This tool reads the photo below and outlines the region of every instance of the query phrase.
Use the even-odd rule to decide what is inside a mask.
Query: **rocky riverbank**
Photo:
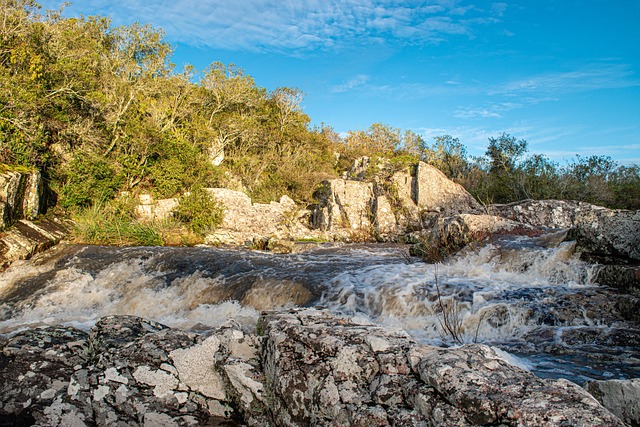
[[[292,311],[263,313],[254,334],[230,323],[206,336],[175,330],[137,317],[113,316],[100,319],[90,333],[72,328],[55,327],[25,331],[0,342],[0,423],[12,425],[120,425],[171,426],[206,425],[356,425],[450,426],[454,425],[589,426],[624,426],[623,422],[582,388],[565,380],[543,380],[509,363],[491,348],[480,344],[448,349],[415,344],[407,335],[312,309],[300,309]]]

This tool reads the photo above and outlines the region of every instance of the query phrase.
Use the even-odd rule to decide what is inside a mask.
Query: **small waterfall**
[[[338,312],[363,315],[374,321],[408,330],[420,339],[438,344],[501,340],[506,337],[519,338],[546,321],[552,314],[545,308],[550,299],[571,301],[575,295],[589,293],[588,289],[594,289],[595,268],[577,259],[574,242],[540,241],[529,238],[512,238],[461,253],[448,262],[440,265],[417,263],[406,265],[397,264],[372,266],[363,270],[346,272],[335,277],[322,298],[322,303]],[[559,324],[589,324],[580,308],[572,319],[556,316]]]

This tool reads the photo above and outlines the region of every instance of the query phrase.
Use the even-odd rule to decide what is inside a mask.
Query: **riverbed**
[[[598,266],[580,261],[573,242],[564,241],[564,235],[549,235],[538,238],[514,237],[497,239],[485,245],[470,247],[443,263],[429,264],[409,255],[407,244],[299,244],[295,253],[283,255],[237,247],[116,247],[64,245],[28,261],[17,262],[0,275],[0,334],[9,335],[25,329],[51,325],[65,325],[88,329],[101,317],[114,314],[136,315],[171,326],[204,334],[227,323],[236,323],[251,333],[262,310],[274,310],[294,306],[312,306],[407,333],[418,342],[448,347],[478,342],[496,347],[513,363],[543,377],[566,378],[581,384],[590,379],[626,379],[640,377],[640,307],[635,299],[594,282]]]

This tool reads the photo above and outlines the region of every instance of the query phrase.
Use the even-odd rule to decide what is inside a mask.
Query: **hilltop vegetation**
[[[302,203],[313,203],[313,192],[322,180],[334,177],[348,168],[357,157],[386,158],[404,164],[421,159],[438,167],[484,202],[507,202],[527,198],[577,199],[612,207],[640,209],[640,167],[621,166],[606,156],[579,157],[564,167],[539,154],[527,155],[527,142],[505,134],[489,139],[486,155],[472,159],[461,141],[445,134],[428,143],[420,135],[378,123],[365,130],[352,131],[342,136],[326,126],[312,128],[310,119],[301,109],[302,91],[284,86],[271,91],[258,86],[250,75],[237,66],[213,62],[204,71],[188,67],[179,71],[171,62],[172,47],[164,41],[162,31],[143,24],[115,27],[104,17],[63,18],[60,12],[43,12],[33,0],[0,0],[0,163],[39,169],[47,181],[50,204],[75,212],[110,203],[119,193],[151,192],[160,197],[178,196],[196,187],[221,186],[244,190],[256,201],[274,200],[285,194]]]

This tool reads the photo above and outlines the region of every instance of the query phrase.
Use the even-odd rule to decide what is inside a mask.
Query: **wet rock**
[[[457,252],[468,244],[485,240],[490,241],[497,237],[506,235],[513,236],[527,236],[532,237],[544,235],[545,229],[493,215],[477,214],[460,214],[458,215],[437,218],[431,229],[425,230],[418,243],[413,246],[411,250],[412,254],[422,257],[431,262],[438,262],[450,255]]]
[[[267,240],[266,249],[272,253],[285,254],[292,253],[294,249],[295,242],[288,240],[286,240],[271,238]]]
[[[592,381],[585,383],[585,389],[595,397],[600,403],[627,423],[634,427],[640,426],[640,379],[633,379],[631,380],[620,380]]]
[[[583,202],[552,200],[527,200],[505,205],[494,205],[490,208],[501,216],[532,225],[556,228],[573,228],[573,236],[577,241],[580,249],[586,252],[598,255],[606,255],[640,261],[640,211],[613,210]]]

